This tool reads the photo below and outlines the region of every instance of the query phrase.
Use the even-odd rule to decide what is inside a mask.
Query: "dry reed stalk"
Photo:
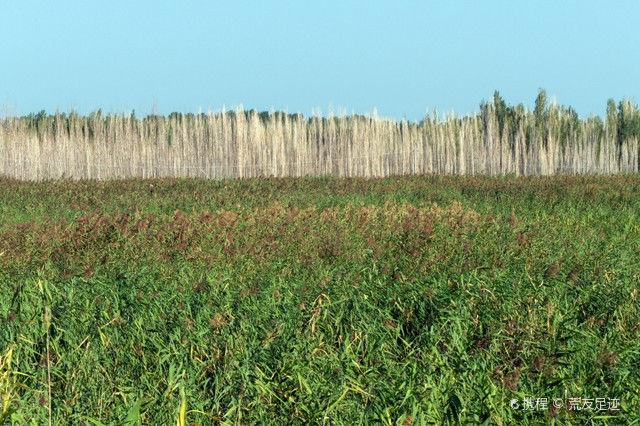
[[[128,115],[95,113],[85,118],[76,114],[33,117],[8,117],[0,120],[0,175],[26,180],[38,180],[62,177],[99,179],[137,177],[199,177],[203,178],[324,175],[373,177],[413,173],[521,175],[637,173],[639,168],[638,134],[623,134],[621,124],[608,118],[604,123],[595,118],[576,120],[567,110],[551,105],[545,122],[539,127],[531,113],[517,109],[508,122],[502,124],[495,105],[489,103],[482,113],[466,117],[449,114],[440,117],[436,111],[420,123],[398,122],[378,117],[376,110],[370,117],[330,113],[327,119],[317,114],[309,119],[280,112],[259,115],[256,111],[245,112],[241,107],[234,111],[203,114],[172,114],[168,117],[153,115],[141,119]],[[620,103],[621,120],[640,120],[640,113],[631,103]]]

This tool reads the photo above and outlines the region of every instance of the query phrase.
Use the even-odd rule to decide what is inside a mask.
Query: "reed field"
[[[18,179],[0,178],[0,423],[19,424],[400,424],[637,424],[640,411],[640,176],[451,176],[433,175],[368,178],[309,177],[232,179],[70,179],[137,174],[131,161],[146,160],[148,175],[185,174],[198,158],[209,177],[214,163],[190,149],[203,149],[240,166],[254,163],[281,166],[283,158],[351,158],[365,152],[353,136],[371,132],[376,154],[386,152],[387,144],[425,141],[432,170],[472,173],[518,171],[524,174],[607,167],[609,172],[625,169],[618,161],[600,161],[598,153],[629,161],[628,144],[620,152],[589,142],[597,124],[580,121],[581,134],[569,132],[568,148],[596,155],[588,161],[579,156],[553,155],[550,162],[497,162],[496,157],[473,157],[489,140],[513,154],[490,135],[494,127],[483,136],[473,133],[479,118],[413,125],[351,117],[321,123],[270,115],[262,128],[253,117],[220,115],[133,120],[127,117],[71,118],[72,129],[60,129],[50,116],[34,131],[24,119],[10,121],[9,129],[33,147],[42,147],[36,168],[21,168],[14,162],[26,150],[10,144],[11,161],[2,166]],[[375,175],[403,171],[412,164],[409,157],[397,162],[334,162],[336,175]],[[305,144],[315,137],[311,130],[337,137],[320,152]],[[251,135],[265,129],[270,141],[262,151],[251,149]],[[439,135],[445,154],[421,138],[429,132]],[[546,408],[524,409],[527,398],[548,399]],[[303,173],[302,163],[275,170],[277,175]],[[45,167],[45,160],[65,160],[70,168]],[[29,182],[64,171],[69,179]],[[295,144],[280,134],[286,127],[301,139]],[[465,145],[450,145],[446,135],[457,133]],[[327,162],[314,164],[311,173],[327,173]],[[75,137],[98,122],[93,136]],[[233,172],[246,177],[253,170],[242,166]],[[607,127],[595,142],[608,144]],[[211,136],[210,129],[229,131],[226,135]],[[200,141],[225,141],[201,147]],[[471,149],[458,157],[459,146]],[[67,144],[62,151],[46,151]],[[105,175],[98,166],[110,167]]]
[[[0,175],[25,180],[39,180],[62,177],[81,179],[185,177],[218,178],[323,176],[352,177],[382,177],[407,174],[506,175],[598,174],[637,173],[639,164],[640,112],[634,102],[624,99],[617,104],[609,99],[605,119],[593,115],[581,120],[573,109],[548,103],[545,91],[540,90],[533,112],[520,105],[508,106],[497,91],[491,101],[481,103],[479,114],[465,115],[429,113],[420,123],[382,119],[375,114],[368,116],[342,114],[305,118],[301,115],[280,112],[264,113],[242,110],[189,114],[173,113],[168,116],[150,115],[140,119],[133,114],[103,114],[101,110],[84,117],[76,113],[48,115],[44,112],[20,117],[7,115],[0,124]]]

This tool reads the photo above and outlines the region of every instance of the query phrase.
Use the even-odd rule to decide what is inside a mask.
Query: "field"
[[[374,179],[313,177],[226,180],[182,179],[26,182],[0,178],[0,421],[28,424],[139,424],[277,424],[444,424],[634,423],[640,410],[640,176],[477,177],[428,175]],[[525,398],[548,398],[547,409],[524,410]],[[568,409],[573,398],[584,398],[578,410]],[[606,404],[596,411],[596,398],[606,398]]]

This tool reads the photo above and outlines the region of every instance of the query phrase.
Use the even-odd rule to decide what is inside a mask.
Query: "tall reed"
[[[376,177],[403,174],[451,174],[524,175],[637,173],[639,164],[640,113],[636,105],[626,100],[609,106],[606,119],[594,116],[581,120],[572,109],[549,104],[532,112],[521,106],[507,107],[497,93],[492,101],[482,103],[480,113],[462,117],[455,114],[439,115],[436,110],[418,123],[385,119],[376,115],[304,116],[280,112],[262,113],[241,110],[190,114],[173,113],[168,116],[151,115],[141,118],[124,114],[103,114],[99,111],[84,117],[76,113],[48,115],[43,113],[20,117],[6,117],[0,120],[0,175],[26,180],[38,180],[62,177],[99,179],[137,177],[202,177],[207,178],[323,175]]]

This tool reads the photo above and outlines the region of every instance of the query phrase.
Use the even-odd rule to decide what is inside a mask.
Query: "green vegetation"
[[[640,176],[589,177],[445,177],[433,175],[364,180],[328,178],[230,180],[134,180],[26,182],[0,179],[0,422],[69,424],[209,424],[219,422],[234,424],[372,424],[538,424],[547,422],[625,424],[636,421],[640,406],[640,270]],[[510,408],[511,399],[554,398],[619,398],[620,410],[567,410],[567,406],[534,411]]]

